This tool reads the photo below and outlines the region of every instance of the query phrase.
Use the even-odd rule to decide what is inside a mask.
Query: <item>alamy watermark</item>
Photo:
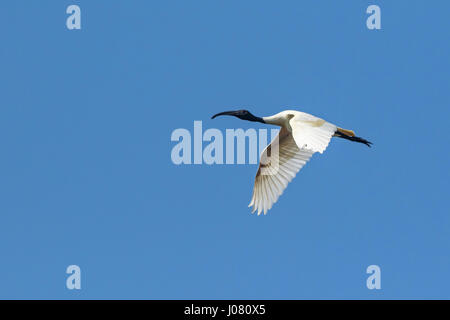
[[[71,5],[67,7],[66,12],[66,13],[71,15],[66,19],[66,25],[67,29],[72,30],[76,29],[77,30],[81,29],[81,10],[79,6],[77,5]]]
[[[226,129],[224,135],[221,130],[214,128],[209,128],[203,132],[203,126],[202,121],[194,121],[192,134],[189,129],[180,128],[173,130],[171,137],[171,141],[177,143],[172,147],[171,154],[171,160],[175,165],[206,164],[210,165],[215,164],[257,164],[259,159],[261,165],[261,169],[266,169],[270,164],[271,170],[262,170],[264,174],[272,174],[277,170],[279,158],[278,135],[279,129],[261,129],[257,130],[252,128],[245,130],[240,128],[236,129]],[[271,142],[270,146],[260,159],[259,158],[267,144]],[[248,144],[248,153],[246,147]]]
[[[71,15],[66,19],[66,27],[70,30],[81,30],[81,8],[77,5],[69,5],[66,10],[66,13]],[[366,10],[366,13],[371,15],[366,19],[366,25],[369,30],[381,30],[381,8],[377,5],[369,5]]]
[[[366,13],[371,15],[367,18],[366,23],[366,25],[369,30],[380,30],[381,28],[381,10],[379,6],[377,5],[371,5],[366,9]]]
[[[69,265],[66,270],[66,273],[69,274],[69,278],[68,276],[66,280],[66,285],[67,289],[72,290],[76,289],[79,290],[81,289],[81,270],[79,266],[77,265]]]
[[[367,278],[366,282],[366,285],[369,290],[377,289],[377,290],[381,289],[381,268],[377,265],[371,265],[367,267],[366,272],[368,274],[372,274]]]

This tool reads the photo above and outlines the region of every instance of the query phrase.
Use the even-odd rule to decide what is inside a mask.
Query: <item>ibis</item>
[[[243,120],[273,125],[281,127],[278,134],[268,146],[261,152],[259,165],[255,179],[252,197],[249,207],[253,207],[252,213],[257,211],[258,215],[267,213],[302,167],[306,164],[314,153],[318,152],[322,154],[327,147],[332,137],[340,138],[364,144],[370,147],[372,143],[355,135],[354,131],[341,128],[331,123],[310,114],[293,110],[287,110],[268,117],[258,117],[245,110],[219,112],[211,117],[213,119],[219,116],[233,116]]]

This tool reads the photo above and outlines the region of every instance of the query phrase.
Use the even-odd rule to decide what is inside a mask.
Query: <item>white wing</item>
[[[289,121],[292,130],[292,134],[297,146],[301,149],[308,149],[317,152],[323,153],[327,147],[332,137],[338,128],[334,125],[324,120],[308,114],[299,112]]]
[[[337,129],[336,126],[321,119],[305,113],[296,112],[289,122],[293,133],[289,132],[286,128],[282,127],[278,135],[266,148],[261,155],[259,167],[256,175],[252,198],[249,207],[253,206],[253,212],[257,211],[259,215],[263,210],[264,214],[272,207],[289,183],[315,152],[323,153]]]
[[[310,158],[314,152],[307,149],[299,149],[296,144],[291,133],[282,127],[278,135],[265,149],[261,154],[259,167],[256,175],[252,199],[248,207],[253,206],[253,212],[258,211],[258,216],[263,210],[265,215],[266,213],[278,199],[290,181],[294,178],[297,173],[306,163]]]

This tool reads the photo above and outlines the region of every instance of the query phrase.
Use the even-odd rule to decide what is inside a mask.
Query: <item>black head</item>
[[[215,114],[216,115],[213,115],[211,119],[213,119],[219,116],[226,115],[234,116],[240,119],[249,121],[253,121],[258,122],[265,123],[263,119],[259,117],[257,117],[252,114],[247,110],[239,110],[235,111],[227,111]]]

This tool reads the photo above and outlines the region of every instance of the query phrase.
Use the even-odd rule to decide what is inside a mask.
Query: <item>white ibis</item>
[[[287,110],[268,117],[257,117],[246,110],[226,111],[213,115],[212,119],[224,115],[234,116],[243,120],[258,122],[280,126],[281,128],[276,138],[265,148],[260,157],[260,162],[256,175],[252,198],[249,207],[253,206],[253,212],[257,211],[259,216],[261,212],[266,213],[272,207],[289,183],[315,152],[323,153],[327,147],[332,137],[342,138],[351,141],[362,143],[370,147],[372,143],[355,135],[353,131],[340,128],[324,120],[309,114],[297,111]]]

